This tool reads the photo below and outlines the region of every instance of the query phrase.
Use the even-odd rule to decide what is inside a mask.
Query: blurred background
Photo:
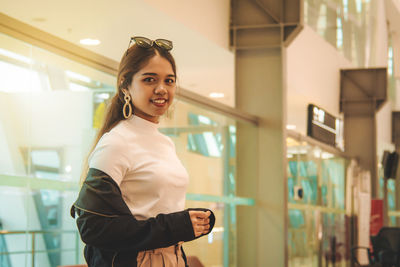
[[[357,266],[351,252],[354,246],[370,246],[369,238],[382,228],[400,226],[400,184],[397,172],[399,139],[400,79],[400,0],[178,0],[54,1],[0,0],[0,267],[50,267],[84,264],[82,243],[69,210],[79,191],[79,179],[83,162],[102,123],[107,105],[116,90],[116,75],[120,58],[127,48],[131,36],[143,36],[153,39],[162,38],[174,41],[172,53],[176,60],[179,87],[172,118],[162,118],[160,131],[173,139],[179,157],[190,175],[186,207],[205,207],[213,210],[217,218],[216,226],[208,236],[183,245],[187,255],[195,257],[205,266],[344,266]],[[366,251],[352,254],[367,264]]]

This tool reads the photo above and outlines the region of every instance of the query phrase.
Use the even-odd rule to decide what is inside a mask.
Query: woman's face
[[[135,115],[152,122],[157,123],[159,122],[159,117],[165,113],[173,101],[176,88],[176,78],[171,65],[169,61],[156,53],[142,69],[133,76],[132,83],[128,87],[134,106],[134,111]]]

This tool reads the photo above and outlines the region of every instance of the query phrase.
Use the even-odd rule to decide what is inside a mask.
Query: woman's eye
[[[148,77],[143,80],[146,82],[152,82],[156,80],[152,77]]]
[[[166,83],[171,84],[172,84],[176,81],[173,79],[166,79]]]

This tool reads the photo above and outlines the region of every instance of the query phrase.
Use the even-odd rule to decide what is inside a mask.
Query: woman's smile
[[[152,122],[158,123],[159,119],[167,110],[173,101],[176,89],[175,74],[169,61],[157,54],[149,60],[148,64],[143,67],[140,71],[133,76],[132,82],[129,87],[129,91],[132,97],[132,101],[134,106],[134,113],[138,116]]]
[[[168,104],[168,99],[162,98],[158,98],[156,99],[152,99],[149,101],[158,107],[162,107],[166,106],[167,102]]]

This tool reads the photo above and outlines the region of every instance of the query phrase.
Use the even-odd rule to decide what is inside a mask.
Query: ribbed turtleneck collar
[[[159,124],[151,122],[140,117],[135,115],[134,115],[130,118],[126,120],[130,125],[133,125],[136,129],[140,129],[154,132],[154,131],[158,131]]]

